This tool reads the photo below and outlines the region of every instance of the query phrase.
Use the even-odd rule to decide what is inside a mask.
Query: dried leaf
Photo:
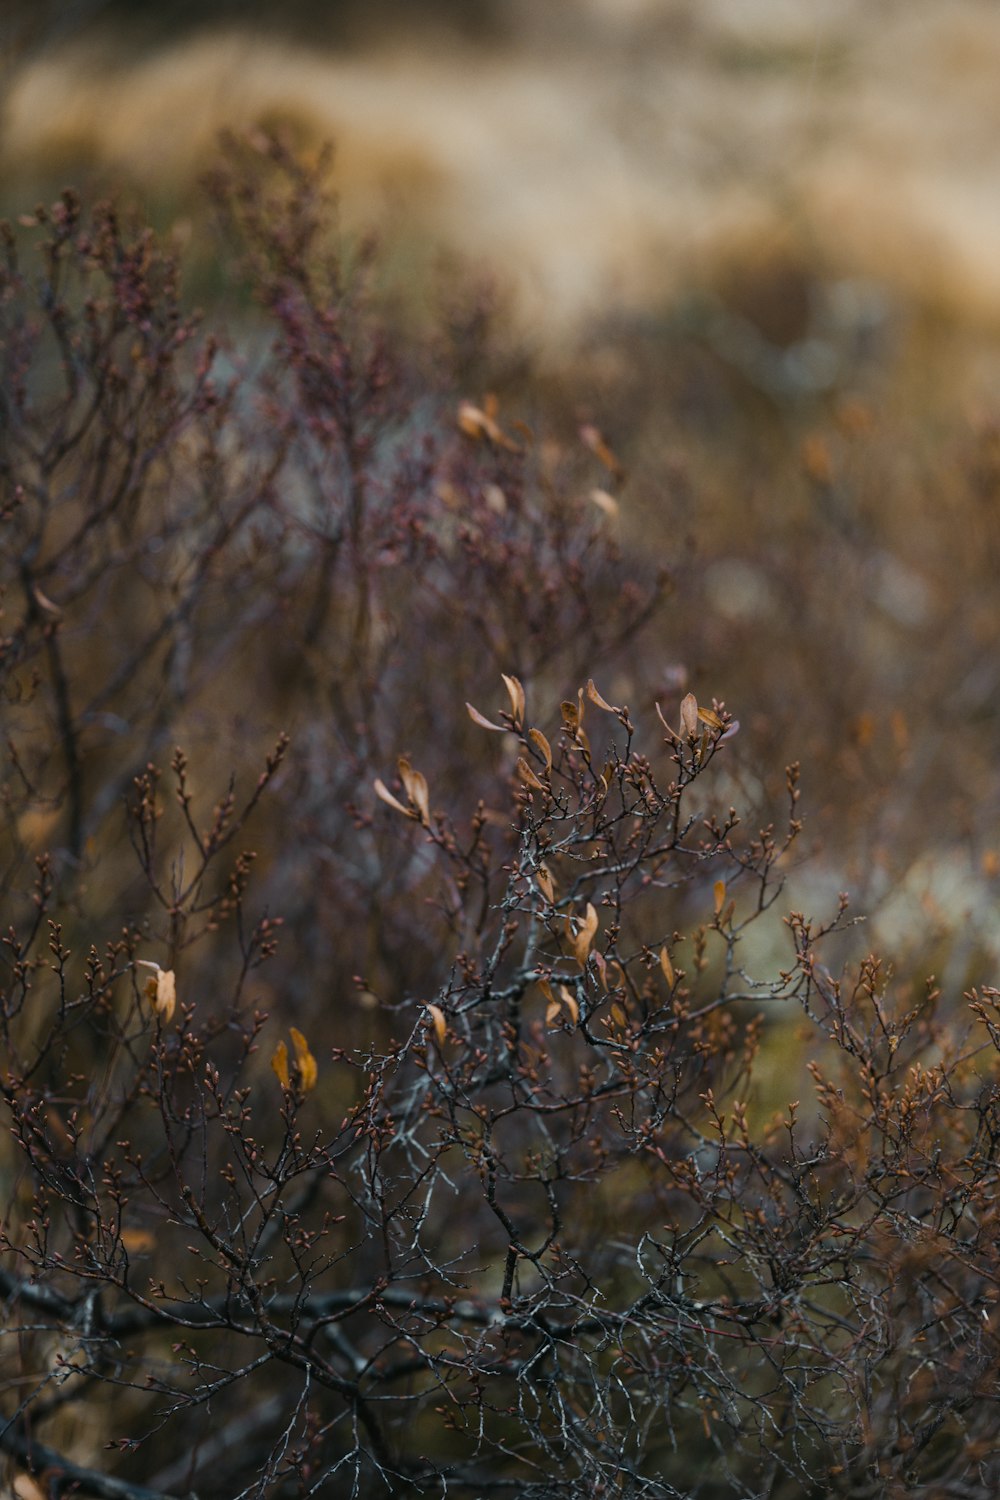
[[[162,970],[155,961],[136,960],[136,964],[155,970],[144,986],[144,993],[154,1012],[163,1024],[168,1024],[174,1015],[176,1004],[176,986],[174,970]]]
[[[536,790],[545,791],[544,783],[538,777],[524,758],[520,756],[516,763],[516,770],[521,780],[526,784]]]
[[[477,440],[484,437],[497,446],[512,452],[521,452],[519,445],[504,434],[495,419],[496,404],[488,401],[487,406],[492,407],[493,411],[481,409],[468,402],[461,402],[457,418],[459,429],[468,437]]]
[[[679,742],[679,737],[676,732],[667,721],[658,703],[653,706],[655,706],[656,712],[671,744],[675,744]]]
[[[277,1077],[283,1089],[290,1089],[290,1079],[288,1063],[288,1050],[284,1041],[279,1041],[271,1060],[271,1066]]]
[[[377,796],[395,810],[408,817],[413,817],[412,811],[401,803],[389,790],[385,784],[380,778],[375,778],[373,786]]]
[[[430,822],[428,785],[422,773],[414,770],[405,758],[401,757],[398,762],[398,771],[410,801],[418,811],[420,820],[424,826],[429,826]]]
[[[552,751],[548,740],[542,732],[534,727],[528,730],[528,738],[540,752],[545,760],[547,773],[551,773],[553,762]]]
[[[589,499],[605,514],[612,518],[617,518],[620,512],[620,506],[618,500],[603,489],[595,488],[589,492]]]
[[[561,1011],[561,1006],[559,1000],[553,998],[548,1004],[546,1010],[546,1024],[550,1026],[555,1025],[559,1018]]]
[[[443,1046],[445,1042],[447,1033],[447,1024],[445,1015],[441,1007],[435,1004],[427,1004],[426,1009],[430,1016],[438,1045]]]
[[[555,887],[551,873],[544,864],[539,866],[535,873],[535,881],[538,888],[550,905],[554,903],[555,897]]]
[[[299,1077],[299,1085],[303,1094],[309,1093],[315,1086],[318,1078],[318,1065],[303,1034],[294,1027],[290,1027],[290,1033],[295,1051],[295,1062]]]
[[[523,724],[525,713],[525,693],[521,683],[517,677],[501,674],[503,680],[508,692],[511,701],[513,722],[518,725]]]
[[[675,973],[669,952],[665,945],[660,949],[660,965],[669,986],[673,988],[675,981]]]
[[[698,719],[714,731],[720,731],[723,727],[723,720],[712,710],[700,707],[697,710]]]
[[[726,894],[726,882],[720,879],[715,882],[713,887],[714,897],[714,910],[717,918],[721,913],[725,902]]]
[[[559,985],[559,994],[563,1005],[569,1014],[574,1025],[579,1021],[579,1005],[572,991],[565,984]]]
[[[582,424],[579,430],[580,437],[584,444],[615,477],[620,479],[623,475],[624,471],[620,462],[605,441],[598,428],[592,424]]]
[[[621,711],[609,703],[605,700],[596,687],[592,679],[588,679],[586,687],[587,695],[596,706],[607,712],[616,714]]]
[[[575,957],[581,966],[585,968],[599,923],[598,915],[592,904],[588,903],[584,920],[582,926],[574,933],[571,925],[569,929]]]
[[[503,733],[507,732],[506,726],[495,723],[484,716],[481,712],[468,702],[465,705],[470,718],[478,725],[486,729],[496,732]]]
[[[130,1253],[142,1253],[153,1250],[156,1245],[156,1237],[150,1232],[145,1230],[129,1229],[123,1229],[120,1234],[120,1241],[125,1250]]]
[[[683,737],[689,740],[693,739],[698,733],[698,720],[699,720],[697,699],[693,693],[687,693],[680,704],[680,732]]]
[[[554,994],[550,982],[546,979],[539,979],[538,984],[543,996],[550,1005],[554,1002]]]

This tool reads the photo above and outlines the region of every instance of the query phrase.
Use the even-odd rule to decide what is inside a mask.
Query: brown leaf
[[[580,437],[584,444],[615,477],[619,479],[623,476],[624,471],[620,462],[607,444],[598,428],[592,424],[582,424],[579,430]]]
[[[723,727],[723,720],[712,710],[701,707],[697,710],[698,719],[714,731],[720,731]]]
[[[376,795],[388,805],[409,818],[413,816],[412,811],[401,803],[389,790],[380,778],[375,778],[373,785]]]
[[[546,791],[544,784],[535,773],[523,757],[519,757],[516,763],[516,770],[521,780],[526,784],[536,790]]]
[[[550,905],[554,903],[555,895],[554,882],[551,873],[543,863],[535,872],[535,882],[547,901]]]
[[[697,699],[693,693],[687,693],[680,704],[680,732],[683,737],[689,740],[693,739],[698,733],[698,723],[699,719]]]
[[[679,742],[679,737],[676,732],[667,721],[658,703],[653,706],[655,706],[656,712],[671,744],[675,744]]]
[[[525,713],[525,693],[521,683],[517,677],[501,674],[503,680],[508,692],[511,701],[513,721],[517,725],[523,724]]]
[[[616,714],[621,711],[609,703],[605,700],[596,687],[592,679],[588,679],[586,687],[587,695],[596,706],[607,712]]]
[[[481,712],[468,702],[465,705],[470,718],[478,725],[486,729],[496,732],[503,733],[507,732],[506,726],[495,723],[484,716]]]
[[[424,826],[430,826],[429,795],[426,779],[420,772],[414,770],[406,758],[401,757],[398,762],[398,771],[410,801],[418,811],[420,820]]]
[[[714,901],[714,910],[717,918],[721,913],[726,899],[726,882],[720,879],[715,882],[713,887]]]
[[[546,769],[549,774],[552,770],[553,760],[551,748],[548,740],[542,732],[534,727],[528,730],[528,738],[542,754],[546,764]]]

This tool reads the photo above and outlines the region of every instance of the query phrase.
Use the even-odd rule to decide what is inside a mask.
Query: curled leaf
[[[487,399],[485,411],[468,402],[461,402],[457,416],[458,426],[463,433],[474,440],[485,438],[496,446],[512,452],[520,452],[520,447],[502,431],[495,418],[497,406],[495,401]]]
[[[623,475],[624,471],[620,462],[607,444],[598,428],[592,424],[583,424],[579,430],[580,438],[584,444],[615,477],[620,479]]]
[[[723,727],[723,721],[718,714],[712,710],[700,707],[698,709],[698,717],[700,721],[716,732],[721,731]]]
[[[588,903],[584,920],[578,930],[574,930],[572,919],[567,918],[567,929],[576,959],[581,966],[585,968],[599,923],[598,915],[592,904]]]
[[[375,778],[373,785],[376,795],[393,809],[408,817],[413,817],[411,810],[402,804],[389,790],[381,778]]]
[[[521,780],[527,785],[535,790],[544,791],[545,786],[523,757],[519,757],[516,763],[516,770]]]
[[[398,762],[399,774],[411,803],[417,810],[421,823],[426,827],[430,825],[429,794],[426,778],[419,772],[413,769],[407,760],[401,756]]]
[[[569,1014],[574,1025],[579,1021],[579,1005],[573,993],[564,983],[559,986],[559,993],[562,1004]]]
[[[677,744],[679,741],[679,737],[676,732],[667,721],[658,703],[653,706],[655,706],[656,712],[671,744]]]
[[[290,1027],[290,1033],[295,1052],[295,1064],[298,1074],[298,1083],[303,1094],[309,1093],[315,1086],[318,1078],[318,1065],[303,1034],[294,1027]]]
[[[540,752],[545,760],[547,773],[551,773],[553,762],[552,751],[548,740],[542,732],[534,727],[528,730],[528,738],[531,742]]]
[[[435,1004],[428,1004],[425,1008],[430,1016],[438,1045],[443,1046],[446,1039],[447,1029],[446,1017],[441,1007]]]
[[[610,713],[618,713],[621,711],[616,708],[605,700],[596,687],[592,679],[588,679],[586,687],[587,696],[601,709]]]
[[[471,703],[466,702],[465,706],[470,717],[474,723],[483,728],[496,732],[503,733],[507,732],[506,726],[493,722],[487,718],[477,709]]]
[[[521,683],[517,677],[501,674],[510,698],[514,723],[518,725],[523,724],[525,713],[525,693]]]
[[[137,960],[137,964],[155,970],[144,985],[144,993],[158,1019],[164,1024],[168,1024],[174,1015],[176,1004],[176,985],[174,971],[161,969],[155,961]]]

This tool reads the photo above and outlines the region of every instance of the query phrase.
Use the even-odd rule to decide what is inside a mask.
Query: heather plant
[[[3,842],[0,1442],[17,1495],[178,1496],[352,1495],[991,1496],[996,1490],[998,994],[981,982],[962,999],[859,951],[845,900],[820,919],[787,909],[786,879],[802,842],[798,766],[785,770],[780,804],[736,806],[746,734],[718,698],[663,689],[644,638],[664,580],[615,539],[622,463],[592,420],[567,441],[535,433],[512,404],[454,384],[439,339],[430,363],[379,316],[372,249],[344,244],[323,189],[324,172],[263,137],[229,146],[209,195],[258,311],[228,341],[208,337],[183,307],[173,255],[109,207],[87,214],[72,194],[5,233],[0,308],[3,522]],[[768,1056],[797,1023],[801,1035],[776,1086]]]

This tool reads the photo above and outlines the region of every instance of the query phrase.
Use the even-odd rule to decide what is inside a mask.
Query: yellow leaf
[[[316,1060],[309,1048],[306,1039],[302,1033],[294,1027],[290,1027],[290,1033],[295,1051],[295,1062],[299,1077],[299,1085],[303,1094],[309,1093],[315,1086],[318,1078],[318,1068]]]
[[[699,707],[697,711],[699,720],[715,731],[720,731],[723,727],[723,721],[714,711],[705,708]]]
[[[508,692],[511,702],[513,719],[515,724],[519,725],[524,722],[525,708],[525,693],[521,683],[517,677],[501,674],[503,680]]]
[[[120,1236],[121,1244],[129,1253],[142,1253],[154,1249],[156,1244],[155,1236],[147,1230],[122,1229]]]
[[[579,1021],[579,1006],[577,1001],[571,990],[564,984],[559,986],[559,992],[562,1002],[569,1014],[574,1025]]]
[[[726,885],[725,881],[720,879],[715,882],[713,887],[714,897],[714,910],[717,918],[722,911],[725,902],[726,894]]]
[[[271,1060],[271,1066],[284,1090],[290,1088],[290,1078],[288,1064],[288,1051],[284,1041],[279,1041]]]
[[[698,720],[699,720],[697,699],[693,693],[687,693],[680,704],[680,731],[682,736],[690,740],[698,734]]]
[[[675,974],[669,953],[665,945],[660,949],[660,962],[662,970],[669,986],[673,988],[675,981]]]
[[[468,402],[461,402],[457,419],[460,430],[467,436],[475,440],[485,437],[495,445],[513,452],[520,452],[519,445],[504,434],[495,419],[495,403],[487,402],[487,410],[483,410]]]
[[[176,988],[174,971],[161,969],[155,961],[137,960],[137,964],[155,971],[145,983],[144,993],[154,1012],[163,1024],[168,1024],[174,1015],[176,1004]]]
[[[431,1017],[436,1038],[439,1046],[443,1046],[446,1039],[447,1029],[446,1017],[442,1009],[434,1004],[427,1004],[426,1009]]]
[[[484,716],[481,712],[468,702],[466,702],[466,709],[471,719],[479,726],[492,731],[502,733],[507,732],[505,726],[495,723]]]

